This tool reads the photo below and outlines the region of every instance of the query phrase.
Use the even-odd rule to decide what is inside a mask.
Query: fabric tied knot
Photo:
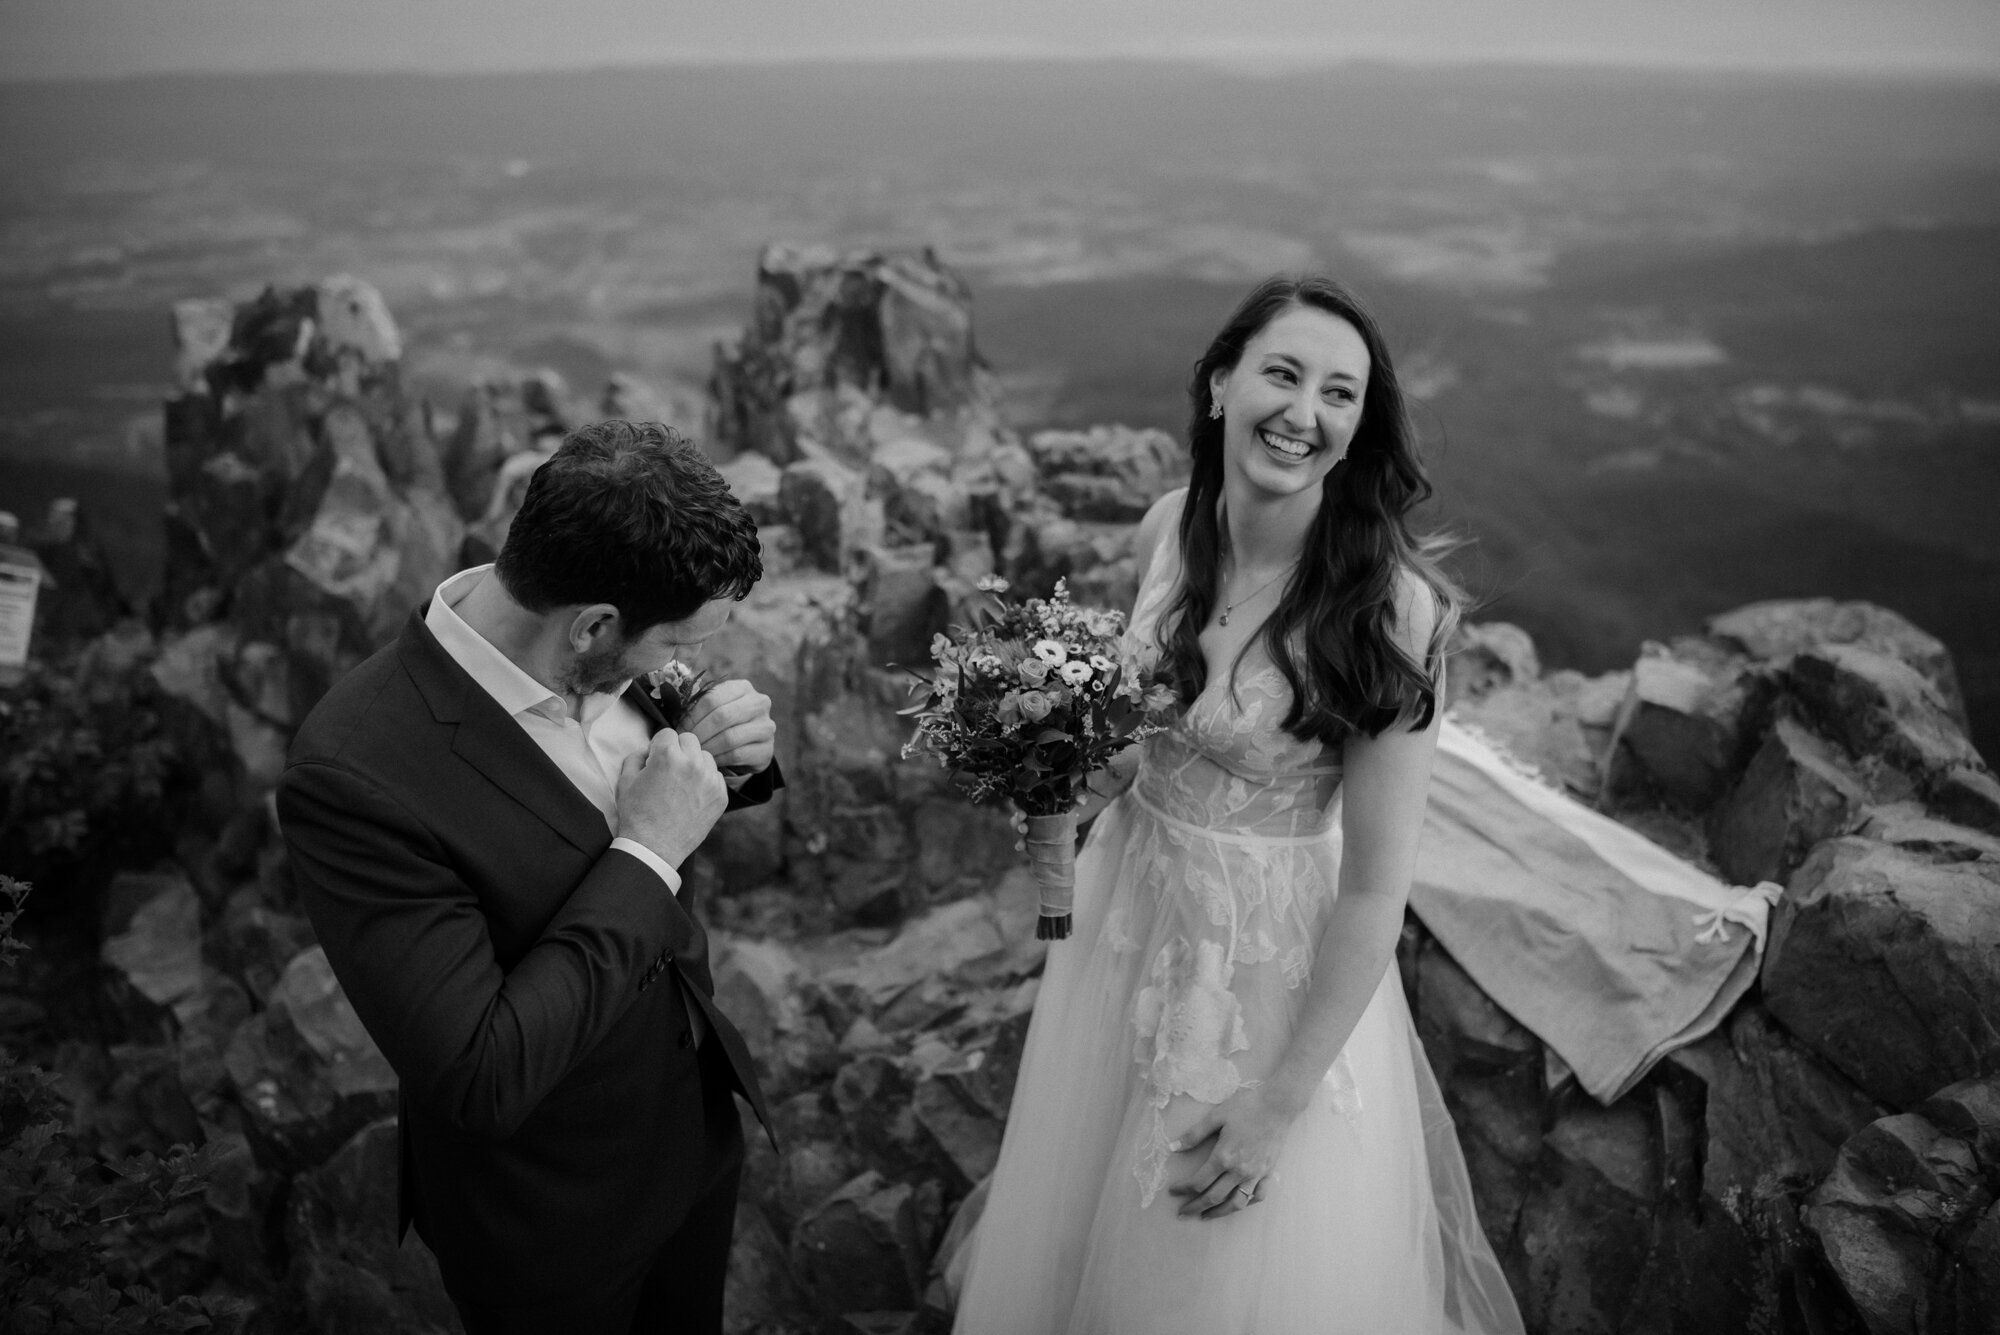
[[[1775,882],[1765,881],[1748,889],[1727,904],[1692,916],[1692,922],[1704,929],[1694,938],[1697,943],[1707,944],[1728,941],[1727,924],[1732,922],[1749,928],[1760,952],[1765,942],[1769,910],[1782,898],[1783,888]]]

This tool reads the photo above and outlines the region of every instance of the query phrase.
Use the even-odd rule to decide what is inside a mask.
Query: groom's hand
[[[775,724],[771,717],[771,699],[743,679],[729,679],[716,684],[696,701],[681,727],[692,733],[717,765],[746,774],[760,772],[770,764],[774,754]]]
[[[692,733],[663,729],[655,734],[647,751],[627,758],[620,772],[617,791],[618,835],[635,840],[676,868],[701,843],[727,807],[728,790],[715,762]]]

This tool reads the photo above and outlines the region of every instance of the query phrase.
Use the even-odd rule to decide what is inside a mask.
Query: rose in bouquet
[[[902,713],[916,717],[916,731],[903,754],[930,754],[962,780],[975,801],[997,796],[1012,800],[1027,817],[1026,847],[1040,892],[1039,939],[1063,939],[1069,935],[1078,813],[1090,776],[1105,766],[1116,753],[1162,728],[1178,704],[1173,690],[1161,680],[1144,678],[1119,650],[1124,617],[1116,611],[1076,607],[1060,580],[1051,598],[1014,603],[998,598],[1006,582],[990,576],[979,587],[994,597],[971,627],[957,627],[933,639],[934,670],[913,684],[914,703]]]

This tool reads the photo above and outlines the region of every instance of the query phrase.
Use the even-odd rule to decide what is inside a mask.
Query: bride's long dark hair
[[[1178,530],[1184,579],[1162,622],[1163,666],[1183,702],[1190,705],[1206,685],[1207,669],[1198,639],[1218,601],[1222,540],[1217,511],[1222,492],[1224,422],[1210,416],[1213,377],[1232,371],[1250,340],[1283,311],[1300,306],[1322,310],[1353,325],[1368,349],[1370,364],[1359,424],[1345,459],[1333,467],[1323,483],[1323,501],[1306,535],[1303,554],[1260,638],[1291,690],[1293,703],[1281,726],[1295,737],[1336,745],[1355,732],[1374,738],[1401,721],[1415,728],[1427,727],[1437,707],[1437,656],[1457,621],[1464,596],[1438,563],[1449,541],[1413,535],[1407,515],[1433,491],[1417,452],[1392,359],[1378,324],[1345,288],[1323,275],[1267,279],[1244,299],[1197,363],[1190,383],[1192,475]],[[1398,582],[1405,572],[1431,588],[1439,613],[1421,662],[1411,660],[1394,639]]]

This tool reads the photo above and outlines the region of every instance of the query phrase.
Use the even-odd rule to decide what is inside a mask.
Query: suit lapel
[[[439,723],[452,729],[452,751],[563,839],[584,853],[601,854],[612,838],[602,814],[520,726],[447,653],[423,623],[423,608],[416,610],[398,644],[399,657]]]
[[[624,701],[633,706],[647,721],[650,732],[656,732],[669,725],[659,702],[649,691],[642,678],[631,681],[623,696]]]

